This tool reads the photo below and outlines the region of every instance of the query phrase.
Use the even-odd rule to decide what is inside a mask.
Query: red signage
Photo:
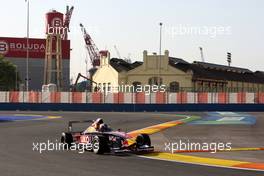
[[[27,52],[27,39],[25,38],[16,38],[0,37],[0,54],[4,55],[6,57],[15,57],[26,58]],[[29,58],[45,58],[46,39],[40,39],[30,38],[28,47],[29,49]],[[65,59],[70,59],[70,41],[68,40],[62,40],[62,58]]]
[[[46,14],[46,34],[63,34],[65,31],[63,25],[63,21],[64,15],[62,13],[55,11],[51,11]]]

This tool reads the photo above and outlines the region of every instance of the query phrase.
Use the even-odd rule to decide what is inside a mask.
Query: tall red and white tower
[[[44,85],[52,84],[56,84],[57,88],[58,92],[59,91],[63,90],[63,86],[62,57],[62,40],[67,40],[69,29],[70,20],[72,15],[73,9],[73,7],[69,8],[67,5],[67,8],[65,16],[61,13],[54,10],[51,11],[46,14],[46,49],[45,54],[44,75]]]

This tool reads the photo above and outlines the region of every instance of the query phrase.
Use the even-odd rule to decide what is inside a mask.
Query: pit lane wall
[[[147,94],[143,93],[110,93],[106,94],[97,92],[98,93],[82,92],[20,92],[13,91],[9,92],[0,92],[0,103],[39,103],[43,104],[48,103],[57,103],[80,104],[264,104],[264,93],[251,93],[247,92],[231,93],[218,93],[198,92],[200,93],[192,92],[182,92],[178,93],[160,92]]]

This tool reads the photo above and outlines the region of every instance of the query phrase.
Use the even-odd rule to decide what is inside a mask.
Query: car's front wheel
[[[148,134],[141,134],[139,135],[138,135],[136,139],[136,144],[138,148],[139,146],[139,148],[146,145],[147,146],[151,146],[151,142],[150,138]]]

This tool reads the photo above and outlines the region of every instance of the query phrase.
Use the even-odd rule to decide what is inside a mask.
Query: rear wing
[[[73,124],[80,123],[92,123],[95,121],[91,120],[84,120],[82,121],[69,121],[68,126],[68,132],[72,132],[72,128]]]

